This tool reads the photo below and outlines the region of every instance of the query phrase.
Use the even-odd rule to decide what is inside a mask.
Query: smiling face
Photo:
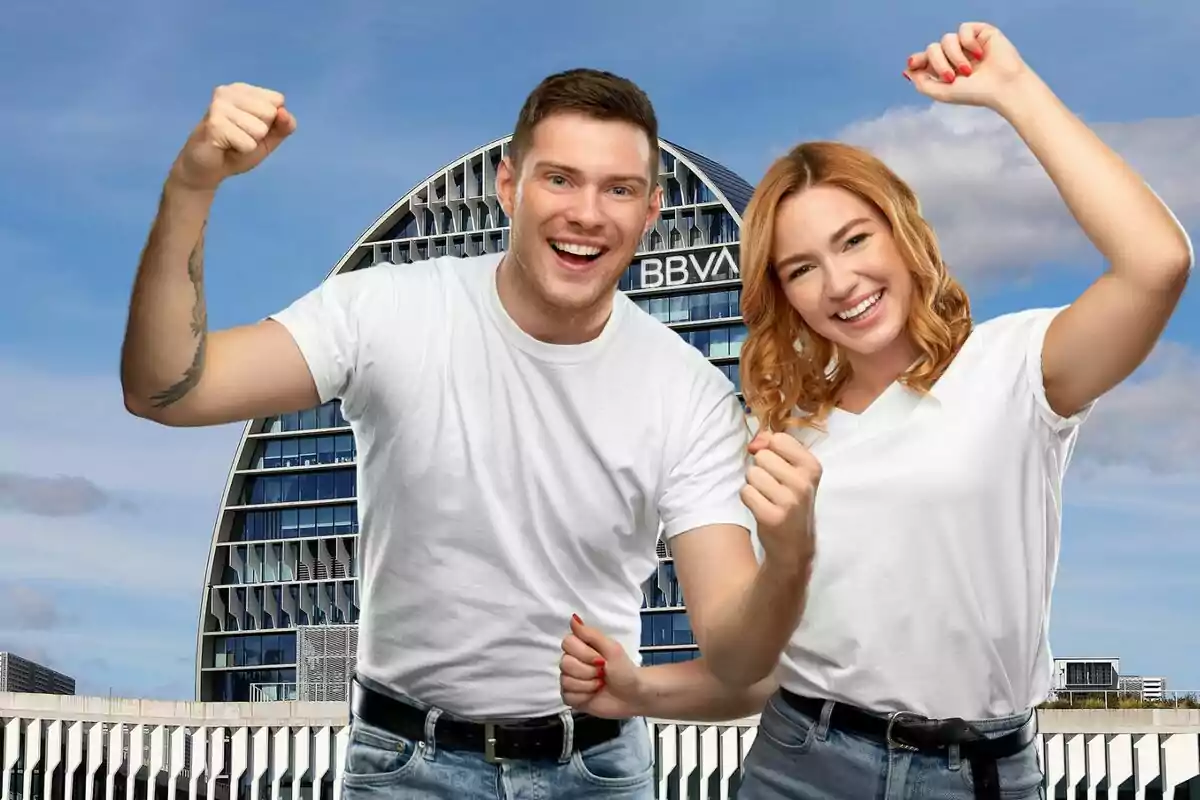
[[[506,158],[497,173],[497,195],[512,220],[512,240],[509,252],[520,290],[515,303],[526,306],[525,313],[574,318],[607,317],[619,278],[629,266],[646,230],[658,216],[662,193],[650,177],[656,171],[649,138],[645,132],[629,122],[597,119],[577,112],[555,113],[538,123],[516,167]],[[509,309],[521,327],[547,327],[535,319],[525,325],[520,308]]]
[[[837,346],[852,363],[896,354],[896,350],[911,350],[906,331],[913,296],[914,278],[899,250],[887,220],[874,205],[840,187],[819,184],[789,196],[780,203],[775,220],[770,258],[788,301],[812,332]]]

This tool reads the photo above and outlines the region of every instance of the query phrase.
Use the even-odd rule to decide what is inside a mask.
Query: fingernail
[[[965,64],[958,67],[958,71],[961,75],[966,76],[970,76],[972,73],[972,68],[968,65]]]
[[[606,664],[605,659],[601,658],[594,659],[593,665],[602,669]]]
[[[974,52],[974,56],[978,59],[982,60],[984,57],[984,53],[982,49],[980,49]]]
[[[580,618],[578,614],[572,614],[572,619],[577,623],[581,625],[583,624],[583,622],[581,618]]]
[[[955,73],[952,71],[945,71],[943,74],[943,79],[948,83],[952,83],[955,79]]]
[[[912,79],[908,73],[906,72],[902,72],[902,76],[911,83]]]

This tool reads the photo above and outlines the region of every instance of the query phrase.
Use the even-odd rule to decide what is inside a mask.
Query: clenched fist
[[[1020,93],[1024,78],[1030,71],[1015,47],[999,29],[992,25],[980,22],[968,22],[908,57],[903,75],[912,82],[918,91],[936,101],[954,104],[983,106],[997,110],[1014,90]]]
[[[821,474],[821,466],[809,450],[794,437],[785,433],[759,432],[748,446],[755,462],[747,469],[746,483],[741,492],[742,501],[753,514],[757,522],[758,534],[766,559],[776,565],[805,570],[809,567],[815,553],[814,501]]]
[[[619,643],[587,625],[577,616],[573,616],[570,625],[570,632],[562,641],[563,656],[560,661],[560,691],[564,702],[573,709],[602,718],[625,718],[642,714],[639,704],[640,688],[639,670]]]
[[[189,137],[171,170],[171,179],[190,189],[213,191],[226,178],[249,171],[275,150],[282,141],[296,129],[296,120],[284,106],[284,96],[278,92],[242,83],[217,87],[203,118]]]

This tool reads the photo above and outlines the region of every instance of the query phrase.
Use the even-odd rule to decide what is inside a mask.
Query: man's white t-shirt
[[[573,612],[619,641],[636,661],[640,642],[641,585],[656,567],[655,541],[709,524],[752,525],[742,500],[748,428],[730,380],[680,337],[618,292],[609,321],[596,339],[580,345],[552,345],[527,336],[505,312],[496,290],[496,269],[502,254],[373,267],[332,277],[274,317],[290,331],[309,365],[322,402],[338,397],[357,440],[361,614],[357,671],[389,689],[462,716],[527,718],[563,710],[559,686],[561,643]]]
[[[796,434],[824,466],[815,506],[817,551],[806,611],[782,659],[778,674],[782,686],[801,695],[834,699],[880,712],[903,710],[933,717],[991,718],[1021,712],[1041,702],[1049,691],[1052,665],[1048,639],[1050,604],[1059,550],[1063,479],[1085,410],[1065,419],[1048,406],[1042,381],[1041,354],[1045,332],[1058,309],[1039,309],[999,317],[978,325],[933,390],[923,397],[896,382],[860,416],[835,409],[823,433],[804,428]]]

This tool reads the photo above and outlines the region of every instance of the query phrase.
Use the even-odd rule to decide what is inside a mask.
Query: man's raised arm
[[[171,426],[194,426],[218,424],[308,408],[319,403],[318,391],[300,350],[286,328],[273,320],[209,333],[204,288],[204,235],[216,189],[225,178],[248,171],[265,159],[297,126],[280,93],[243,84],[217,87],[205,116],[191,134],[172,167],[135,278],[121,358],[121,378],[126,407],[131,413]]]

